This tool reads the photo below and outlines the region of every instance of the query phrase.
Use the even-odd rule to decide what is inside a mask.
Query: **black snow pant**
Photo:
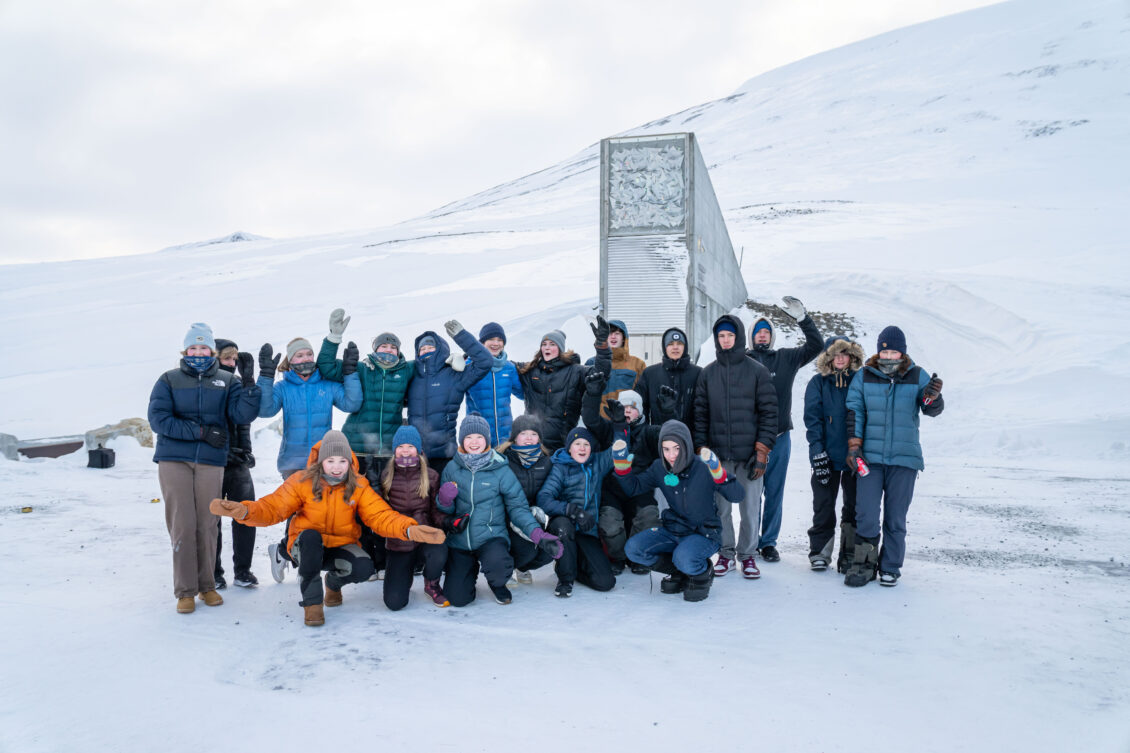
[[[505,587],[515,565],[508,548],[508,541],[494,538],[489,540],[477,549],[470,551],[449,547],[448,553],[445,578],[442,591],[453,607],[461,607],[471,603],[476,597],[476,583],[480,568],[491,590]]]
[[[835,536],[836,526],[835,506],[839,489],[843,488],[843,500],[840,521],[855,527],[856,519],[856,476],[849,471],[831,470],[827,486],[820,484],[815,475],[811,479],[811,486],[813,493],[813,525],[808,531],[810,542],[810,555],[821,554]]]
[[[514,563],[515,570],[526,571],[537,569],[552,562],[552,556],[540,549],[530,541],[511,529],[510,533],[510,550]]]
[[[579,582],[597,591],[610,591],[615,585],[616,579],[612,572],[609,560],[605,554],[599,538],[590,534],[577,533],[573,523],[568,517],[558,516],[550,519],[547,530],[561,539],[563,546],[563,554],[557,562],[555,569],[559,581],[571,584],[575,582]]]
[[[342,547],[324,547],[321,533],[308,528],[299,534],[291,551],[292,558],[296,562],[302,599],[298,604],[303,607],[323,604],[324,594],[321,575],[322,570],[327,570],[326,584],[331,590],[340,591],[344,584],[364,582],[374,573],[372,561],[357,544],[352,544]]]
[[[613,474],[609,474],[603,481],[602,496],[598,521],[598,532],[611,561],[623,563],[627,560],[624,549],[627,539],[641,531],[661,525],[656,498],[652,492],[630,498],[624,494]]]
[[[429,580],[437,580],[441,577],[448,558],[448,546],[444,544],[420,544],[412,551],[385,551],[385,574],[383,584],[383,599],[387,608],[394,611],[400,610],[407,605],[414,575],[415,564],[418,558],[422,558],[424,565],[424,579]]]
[[[372,455],[357,455],[359,475],[365,476],[375,490],[379,490],[380,486],[380,476],[387,464],[389,457],[385,457]]]
[[[256,534],[256,528],[231,519],[232,552],[233,568],[236,576],[250,572]],[[244,465],[232,465],[225,467],[221,495],[224,499],[243,502],[256,500],[253,482],[249,468]],[[214,573],[217,580],[225,574],[221,562],[223,516],[217,519],[218,533]]]

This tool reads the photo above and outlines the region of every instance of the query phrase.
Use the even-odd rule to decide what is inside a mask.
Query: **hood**
[[[433,331],[425,331],[418,336],[414,342],[414,352],[416,355],[416,365],[418,374],[424,374],[427,370],[425,364],[438,364],[449,363],[451,359],[451,355],[450,348],[446,340]],[[436,351],[428,357],[426,361],[418,356],[420,340],[430,336],[436,341]],[[432,373],[439,370],[438,366],[431,369]]]
[[[716,351],[716,360],[721,361],[732,361],[741,358],[745,358],[746,339],[745,328],[740,319],[730,314],[725,314],[717,319],[712,328],[713,338]],[[721,322],[728,322],[735,328],[735,343],[733,348],[727,352],[719,347],[716,329]]]
[[[677,327],[673,327],[666,329],[660,339],[662,351],[662,362],[667,368],[680,367],[684,367],[690,362],[690,350],[687,336],[685,331]],[[684,346],[684,354],[679,360],[672,360],[667,356],[665,347],[662,347],[662,343],[666,340],[668,333],[677,332],[681,335]]]
[[[662,445],[664,441],[675,441],[679,444],[680,454],[675,467],[669,468],[671,472],[677,475],[686,470],[692,461],[691,455],[693,444],[690,431],[686,425],[678,420],[673,419],[665,422],[660,429],[658,443],[658,458],[663,459]],[[664,466],[668,466],[665,459]]]
[[[851,359],[847,370],[852,373],[862,368],[865,356],[862,346],[843,337],[833,336],[826,339],[824,351],[817,357],[815,365],[819,373],[823,376],[830,376],[833,372],[832,363],[834,356],[840,353],[848,353]]]
[[[768,347],[771,351],[775,346],[776,332],[775,324],[765,316],[761,316],[749,327],[749,347],[752,348],[756,347],[753,342],[753,333],[758,324],[763,322],[768,326],[771,333],[771,338]]]
[[[313,445],[307,459],[307,468],[317,463],[318,456],[321,444],[321,440]],[[351,451],[351,463],[354,473],[359,473],[359,466],[356,454]]]

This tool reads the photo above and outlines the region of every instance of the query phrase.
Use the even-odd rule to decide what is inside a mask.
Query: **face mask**
[[[331,486],[335,486],[341,484],[345,479],[347,474],[343,474],[337,477],[332,476],[326,473],[323,473],[323,478],[326,483]]]
[[[316,362],[304,362],[297,364],[291,364],[291,369],[297,374],[301,376],[308,376],[312,374],[316,368]]]
[[[418,466],[420,461],[419,456],[411,456],[407,457],[397,456],[394,459],[395,464],[399,467],[404,468],[413,468]]]
[[[214,356],[184,356],[184,361],[189,367],[198,372],[202,372],[211,367],[216,360]]]
[[[225,371],[229,373],[235,373],[235,366],[228,366],[222,363],[219,364],[219,369]]]
[[[878,361],[878,369],[887,376],[890,376],[894,374],[902,364],[902,359],[884,359],[880,358]]]
[[[388,367],[397,364],[400,355],[386,352],[375,352],[373,357],[379,366]]]
[[[764,352],[769,350],[770,346],[766,343],[762,343],[754,345],[754,350],[760,352]]]

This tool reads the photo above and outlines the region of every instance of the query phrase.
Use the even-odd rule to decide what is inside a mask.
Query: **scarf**
[[[533,466],[541,456],[541,448],[540,444],[523,446],[510,445],[518,457],[523,468],[529,468]]]
[[[470,471],[475,472],[484,469],[490,462],[493,455],[493,451],[489,449],[480,453],[470,453],[460,452],[464,464]]]

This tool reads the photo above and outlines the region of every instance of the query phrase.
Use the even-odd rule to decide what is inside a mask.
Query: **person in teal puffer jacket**
[[[482,416],[472,414],[465,417],[458,430],[459,450],[441,473],[441,487],[437,495],[437,508],[444,517],[444,527],[448,532],[448,559],[443,591],[453,607],[465,606],[475,599],[475,586],[480,566],[497,603],[509,604],[512,596],[506,584],[515,566],[509,550],[509,525],[513,524],[538,547],[557,559],[562,553],[561,542],[537,524],[521,485],[511,469],[507,460],[492,449],[488,441],[489,426]]]
[[[848,437],[848,467],[859,470],[862,459],[868,472],[857,480],[855,552],[852,565],[845,578],[845,585],[857,587],[874,580],[877,567],[881,585],[895,586],[900,576],[905,553],[906,519],[918,472],[925,468],[919,437],[920,413],[931,417],[939,415],[945,407],[941,394],[942,382],[936,374],[931,377],[906,354],[906,339],[900,328],[890,325],[879,334],[877,352],[853,378],[846,398]],[[876,554],[882,530],[882,550]]]
[[[489,322],[481,328],[478,339],[490,353],[493,358],[491,369],[483,378],[469,388],[466,394],[466,414],[477,412],[485,418],[491,430],[489,438],[492,447],[497,447],[509,439],[512,420],[511,395],[524,400],[524,393],[517,368],[509,359],[505,351],[506,335],[502,326],[494,322]],[[467,357],[467,367],[472,366],[471,357]]]
[[[343,429],[358,460],[360,473],[366,476],[374,486],[379,485],[379,475],[394,453],[393,437],[402,424],[407,392],[415,373],[412,363],[403,357],[400,339],[390,331],[376,335],[372,342],[372,352],[358,362],[358,372],[362,394],[362,406],[347,417]],[[323,341],[317,360],[318,369],[324,379],[338,382],[343,380],[343,361],[337,358],[337,350],[350,319],[340,307],[331,313],[329,323],[330,332]]]
[[[257,383],[261,390],[259,417],[269,418],[283,411],[283,437],[278,456],[277,467],[284,480],[293,473],[305,469],[311,448],[332,428],[332,411],[334,407],[348,413],[358,410],[362,403],[361,385],[357,373],[357,347],[351,342],[343,362],[344,384],[324,380],[317,369],[311,344],[304,338],[295,338],[287,345],[285,361],[278,362],[282,354],[274,355],[271,344],[265,344],[260,351],[260,375]],[[285,373],[277,384],[274,379],[276,369]]]

